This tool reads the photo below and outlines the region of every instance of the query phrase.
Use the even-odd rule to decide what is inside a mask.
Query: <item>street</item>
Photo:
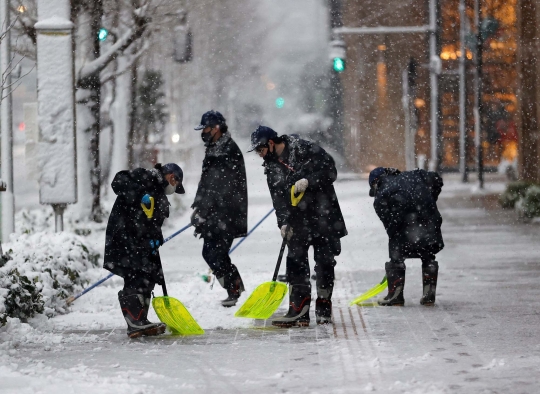
[[[133,340],[127,338],[115,295],[121,282],[115,279],[82,298],[69,314],[51,319],[51,332],[29,336],[10,351],[11,359],[17,366],[3,383],[1,391],[7,393],[58,392],[107,392],[174,393],[178,392],[269,393],[279,392],[334,393],[357,392],[440,393],[533,393],[540,387],[538,372],[540,344],[535,336],[540,320],[538,301],[539,225],[518,223],[514,213],[497,209],[493,195],[471,193],[472,185],[459,185],[456,176],[448,175],[439,201],[446,247],[437,257],[441,267],[436,307],[420,307],[421,273],[419,261],[408,260],[404,307],[379,307],[370,302],[361,307],[349,307],[347,302],[382,280],[387,255],[385,233],[372,208],[366,181],[353,176],[337,182],[336,187],[350,234],[343,240],[343,252],[338,261],[333,310],[334,324],[330,326],[315,326],[313,310],[309,329],[277,329],[262,321],[243,320],[232,317],[237,307],[223,310],[218,301],[225,293],[215,286],[213,292],[193,271],[205,272],[200,254],[201,243],[189,235],[184,235],[163,252],[169,293],[182,300],[207,333],[202,337],[184,337],[166,336]],[[268,281],[279,245],[279,235],[271,216],[239,250],[236,261],[250,292],[258,282]],[[250,226],[266,210],[268,202],[258,166],[251,165],[248,179],[257,179],[250,186]],[[285,300],[277,314],[285,312]]]

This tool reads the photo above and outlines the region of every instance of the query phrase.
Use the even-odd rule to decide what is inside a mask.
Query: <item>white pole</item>
[[[334,28],[333,31],[334,34],[357,34],[361,35],[370,34],[393,34],[416,33],[425,33],[431,31],[431,26],[384,26],[368,27],[344,27]]]
[[[77,203],[76,170],[75,108],[72,32],[73,24],[70,20],[70,0],[38,0],[38,21],[35,25],[37,36],[37,78],[39,139],[38,146],[38,162],[41,171],[39,178],[41,204],[51,204],[55,214],[55,231],[63,231],[63,213],[67,204]]]
[[[415,168],[414,155],[414,133],[412,125],[410,103],[411,105],[410,89],[408,81],[408,70],[407,68],[402,71],[402,86],[403,90],[402,103],[404,109],[405,131],[405,156],[406,170],[409,171],[413,170]]]
[[[459,167],[462,178],[462,182],[468,182],[468,175],[466,149],[466,60],[465,31],[466,25],[465,0],[460,0],[459,6],[460,18],[460,50],[461,56],[459,60]]]
[[[438,75],[441,70],[441,61],[438,55],[437,50],[437,0],[430,0],[429,5],[429,20],[430,32],[429,43],[430,65],[430,99],[431,103],[430,108],[430,122],[431,156],[429,164],[429,169],[436,172],[439,168],[438,157],[438,142],[439,138],[438,133]]]
[[[7,242],[10,234],[14,232],[14,203],[13,180],[13,154],[12,115],[11,78],[9,70],[12,65],[10,38],[10,20],[8,0],[0,0],[0,23],[3,28],[7,30],[0,44],[0,75],[3,76],[4,88],[0,89],[3,99],[0,104],[1,152],[1,178],[7,185],[7,190],[1,194],[2,204],[1,214],[2,218],[1,228],[2,242]]]

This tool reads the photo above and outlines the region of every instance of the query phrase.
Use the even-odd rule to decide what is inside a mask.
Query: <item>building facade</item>
[[[389,166],[405,168],[405,132],[413,127],[416,165],[422,167],[431,159],[430,121],[429,38],[427,33],[390,33],[363,35],[343,34],[347,49],[347,67],[341,76],[344,88],[344,136],[348,163],[353,170],[362,172],[376,166]],[[522,120],[518,96],[521,86],[519,54],[521,4],[516,0],[485,0],[481,2],[483,26],[483,102],[481,139],[484,165],[490,171],[502,164],[508,165],[517,162]],[[438,78],[439,92],[439,132],[437,144],[439,169],[445,171],[458,171],[460,162],[459,123],[459,59],[464,56],[466,65],[466,166],[474,172],[476,165],[473,72],[474,68],[475,38],[471,27],[474,15],[473,1],[466,1],[467,28],[464,54],[460,50],[460,35],[459,0],[440,0],[438,4],[438,36],[437,51],[441,64],[441,72]],[[429,5],[427,0],[389,1],[383,4],[361,0],[343,0],[342,5],[342,24],[347,27],[374,26],[420,26],[429,24]],[[410,101],[412,108],[407,119],[403,103],[404,91],[403,75],[406,70],[412,70],[408,75]]]

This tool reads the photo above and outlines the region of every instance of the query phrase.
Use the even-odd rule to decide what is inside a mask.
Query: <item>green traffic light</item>
[[[104,28],[100,28],[98,32],[98,37],[99,41],[103,42],[104,41],[107,39],[109,32],[108,30]]]
[[[285,101],[284,98],[280,97],[278,97],[275,102],[276,107],[279,109],[283,108],[284,106]]]
[[[341,58],[337,57],[333,59],[333,70],[339,73],[343,72],[345,69],[345,60]]]

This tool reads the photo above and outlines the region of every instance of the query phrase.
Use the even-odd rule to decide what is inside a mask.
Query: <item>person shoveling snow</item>
[[[152,291],[156,283],[163,286],[164,280],[158,248],[163,244],[164,240],[161,229],[165,218],[169,217],[169,203],[166,195],[185,193],[182,183],[184,173],[177,164],[169,163],[164,165],[158,164],[151,170],[140,168],[129,171],[121,171],[116,174],[111,186],[117,197],[107,224],[104,263],[104,268],[115,274],[124,278],[124,287],[118,294],[121,309],[128,326],[127,334],[131,339],[142,336],[157,335],[164,333],[166,325],[161,323],[151,323],[147,318]]]

